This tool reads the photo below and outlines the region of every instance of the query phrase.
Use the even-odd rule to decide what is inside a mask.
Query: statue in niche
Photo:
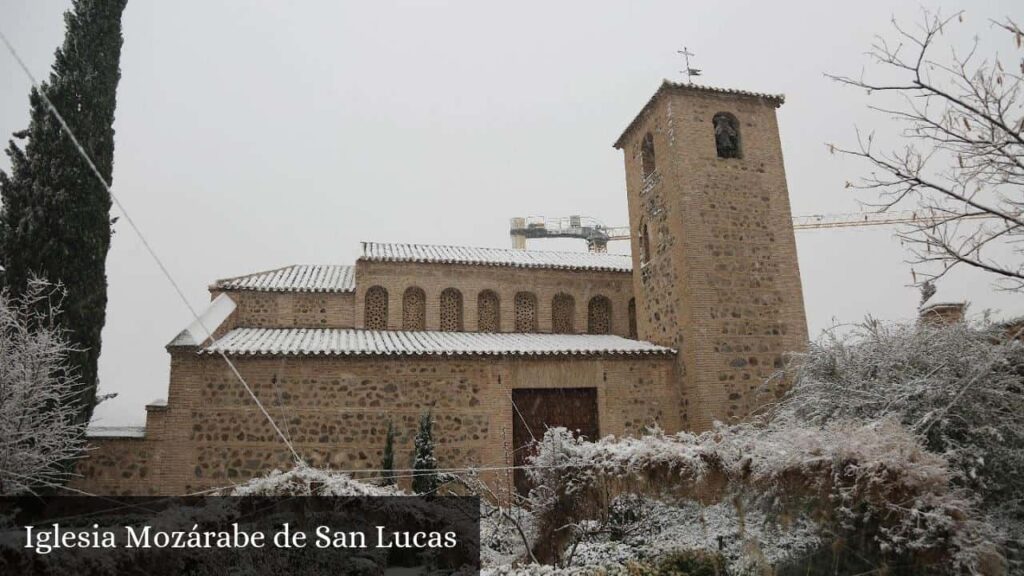
[[[723,158],[740,158],[739,130],[738,122],[735,117],[727,113],[718,113],[713,118],[713,123],[718,157]]]

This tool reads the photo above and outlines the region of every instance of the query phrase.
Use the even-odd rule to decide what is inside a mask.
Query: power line
[[[123,205],[65,121],[48,97],[6,36],[0,29],[0,37],[9,52],[24,72],[45,103],[50,113],[59,123],[63,132],[67,135],[80,155],[86,162],[93,173],[109,195],[145,248],[156,263],[165,277],[170,283],[197,323],[213,343],[217,341],[190,303],[182,290]],[[289,449],[297,462],[302,463],[302,459],[286,436],[260,401],[224,351],[218,352],[270,423],[273,428]]]

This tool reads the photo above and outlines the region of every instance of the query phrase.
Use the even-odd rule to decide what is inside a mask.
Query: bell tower
[[[771,397],[761,385],[782,365],[784,352],[804,350],[807,340],[807,326],[776,113],[784,97],[664,81],[614,145],[624,151],[633,261],[638,338],[679,349],[677,367],[683,428],[698,431],[709,429],[714,421],[737,422]]]

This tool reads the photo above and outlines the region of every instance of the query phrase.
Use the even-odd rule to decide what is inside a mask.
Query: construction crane
[[[558,238],[575,238],[585,240],[590,252],[607,252],[608,241],[630,240],[630,228],[625,226],[606,226],[594,218],[574,215],[566,217],[551,218],[539,217],[513,217],[510,222],[510,233],[513,249],[526,249],[526,240],[531,239]],[[909,224],[929,226],[949,219],[948,215],[925,214],[913,211],[896,212],[857,213],[800,215],[791,217],[794,230],[808,230]],[[960,219],[970,219],[987,218],[986,214],[962,216]]]
[[[593,218],[575,215],[567,217],[554,218],[534,217],[515,217],[511,219],[510,232],[513,248],[518,249],[526,249],[526,239],[561,238],[576,238],[585,240],[590,252],[607,252],[607,242],[614,240],[628,240],[630,236],[629,227],[608,227]]]

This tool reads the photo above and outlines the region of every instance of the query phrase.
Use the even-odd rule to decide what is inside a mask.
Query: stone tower
[[[664,82],[614,145],[624,151],[633,258],[635,306],[639,338],[679,349],[677,367],[683,428],[698,431],[709,429],[714,421],[732,422],[742,418],[776,392],[761,386],[783,363],[783,353],[806,348],[807,330],[794,235],[776,114],[783,96]]]

